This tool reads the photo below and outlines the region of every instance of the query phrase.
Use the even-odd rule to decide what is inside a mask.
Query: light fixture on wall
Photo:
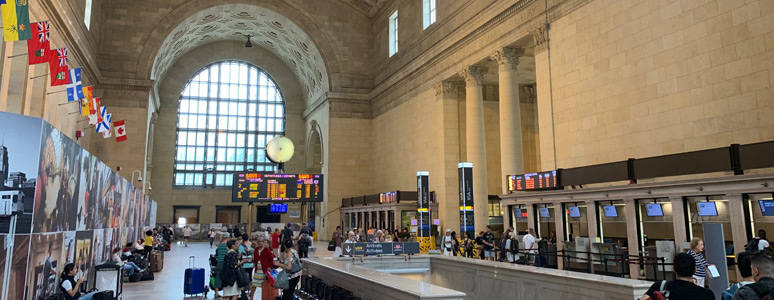
[[[252,45],[250,38],[253,36],[249,34],[244,36],[248,37],[247,38],[247,41],[245,45],[245,48],[251,48],[253,47],[253,43]]]

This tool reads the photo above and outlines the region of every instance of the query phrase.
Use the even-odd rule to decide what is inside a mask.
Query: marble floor
[[[196,267],[205,269],[205,281],[209,280],[209,265],[208,261],[209,255],[215,251],[215,248],[210,248],[209,243],[201,242],[191,242],[187,248],[180,244],[174,244],[171,251],[165,252],[164,261],[164,266],[162,271],[154,273],[155,280],[151,281],[130,282],[126,281],[123,287],[123,299],[129,300],[142,299],[154,300],[157,299],[214,299],[214,294],[211,290],[205,298],[198,296],[194,296],[184,297],[183,292],[184,273],[189,264],[189,256],[195,256],[194,263]],[[332,257],[332,252],[327,250],[327,242],[314,242],[318,250],[314,253],[316,257]]]

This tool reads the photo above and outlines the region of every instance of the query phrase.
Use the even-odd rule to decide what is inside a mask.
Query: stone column
[[[745,223],[744,212],[744,203],[743,205],[744,197],[740,194],[729,194],[725,196],[728,198],[728,206],[730,222],[732,224],[739,224],[739,226],[731,226],[732,238],[734,246],[734,254],[744,252],[744,248],[747,242],[747,236]]]
[[[473,163],[475,228],[477,232],[483,230],[488,223],[488,201],[486,147],[482,85],[483,81],[483,74],[487,72],[486,68],[471,66],[459,71],[459,75],[465,79],[466,85],[466,142],[467,158],[466,160]]]
[[[676,253],[682,252],[681,243],[689,241],[688,237],[688,233],[686,230],[686,225],[688,221],[686,218],[685,209],[683,203],[684,199],[679,196],[669,197],[672,205],[672,210],[673,226],[675,242],[675,247]]]
[[[587,220],[587,224],[588,236],[590,240],[590,243],[595,243],[597,238],[600,238],[599,234],[599,230],[598,226],[601,226],[597,222],[597,214],[599,214],[595,201],[585,201],[587,212],[586,216]]]
[[[445,228],[450,228],[461,233],[460,226],[459,203],[459,177],[457,165],[460,161],[459,149],[460,145],[459,126],[459,99],[463,86],[462,82],[448,81],[441,81],[436,83],[433,87],[435,91],[436,100],[440,102],[440,108],[442,112],[443,126],[443,130],[441,135],[443,147],[436,152],[442,160],[442,170],[441,179],[442,184],[440,188],[436,188],[438,207],[436,214]],[[399,218],[399,213],[395,218]],[[432,177],[437,179],[437,176]]]
[[[1,49],[0,53],[2,56],[2,74],[0,78],[0,111],[7,112],[7,107],[9,95],[10,82],[11,78],[11,71],[12,59],[7,58],[13,54],[14,42],[4,42]]]
[[[555,224],[556,236],[556,249],[558,254],[562,254],[558,251],[563,250],[564,245],[562,241],[565,241],[565,228],[564,226],[565,222],[564,217],[565,213],[562,206],[562,202],[554,202],[553,204]],[[557,257],[558,270],[563,270],[563,257]],[[550,231],[548,235],[550,238]]]
[[[492,59],[498,62],[499,68],[499,108],[501,175],[500,179],[504,182],[507,175],[524,174],[524,169],[523,149],[522,140],[521,116],[517,70],[518,58],[524,54],[524,49],[504,48],[491,55]],[[507,193],[507,185],[503,183],[503,193]]]
[[[628,255],[635,256],[639,255],[639,237],[637,233],[638,222],[634,222],[637,220],[636,213],[636,201],[632,198],[623,199],[624,203],[624,214],[627,221],[626,224],[627,229]],[[629,265],[630,274],[630,278],[636,279],[639,278],[639,268],[635,265]]]
[[[534,45],[536,83],[537,87],[537,107],[539,135],[540,163],[539,165],[542,170],[551,170],[557,167],[555,152],[554,121],[552,97],[551,89],[552,83],[552,76],[551,72],[548,47],[549,43],[548,32],[544,25],[531,31]]]

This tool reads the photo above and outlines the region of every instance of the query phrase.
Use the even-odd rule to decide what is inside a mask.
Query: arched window
[[[275,166],[265,156],[265,145],[273,136],[284,135],[285,115],[284,99],[277,85],[271,77],[261,69],[248,63],[236,61],[225,61],[212,64],[202,69],[189,80],[182,93],[179,101],[174,178],[174,185],[181,187],[204,187],[231,186],[233,178],[231,174],[235,171],[251,170],[260,171],[274,171]]]

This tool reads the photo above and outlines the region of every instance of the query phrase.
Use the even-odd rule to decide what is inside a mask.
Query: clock
[[[267,143],[265,148],[266,154],[270,161],[280,164],[284,163],[290,160],[294,153],[294,146],[291,140],[284,136],[278,136],[273,138]]]

